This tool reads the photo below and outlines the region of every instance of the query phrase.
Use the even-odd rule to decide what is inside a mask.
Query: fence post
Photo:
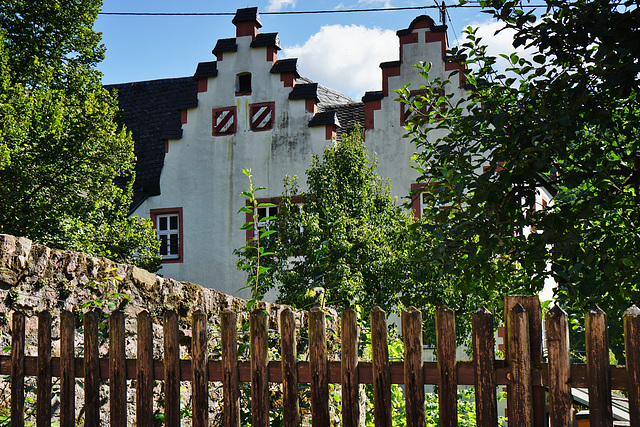
[[[143,311],[137,315],[137,338],[136,387],[136,425],[139,427],[147,427],[153,425],[153,388],[154,384],[153,355],[153,342],[152,321],[148,311]]]
[[[208,371],[207,366],[208,362],[207,351],[208,338],[207,331],[207,317],[205,313],[199,310],[192,314],[192,359],[191,363],[192,369],[192,413],[193,427],[208,427]]]
[[[24,366],[25,326],[25,314],[19,311],[14,311],[12,318],[11,365],[11,427],[24,426]]]
[[[110,403],[110,425],[113,427],[127,427],[127,385],[126,381],[127,373],[126,371],[124,313],[121,311],[113,311],[109,317],[109,385],[110,393],[109,397]]]
[[[424,389],[423,357],[422,353],[423,349],[422,330],[422,317],[421,312],[414,307],[410,307],[403,311],[401,316],[404,346],[404,373],[406,420],[408,426],[420,427],[424,427],[426,422],[425,417],[424,398],[425,394]]]
[[[507,318],[507,331],[509,350],[509,357],[510,391],[513,395],[510,401],[511,406],[509,409],[509,421],[512,425],[520,427],[529,427],[533,425],[533,420],[531,370],[529,340],[529,323],[528,314],[524,307],[518,303],[510,311]]]
[[[341,321],[341,330],[342,334],[341,347],[341,374],[342,396],[342,420],[345,427],[352,426],[357,427],[359,424],[359,387],[358,364],[358,355],[357,350],[358,340],[356,318],[356,312],[351,308],[347,308],[342,312]]]
[[[180,427],[180,353],[178,339],[179,332],[178,317],[175,311],[165,311],[163,318],[164,351],[165,387],[165,425],[169,427]]]
[[[237,317],[236,313],[230,310],[224,310],[221,314],[221,347],[223,375],[223,416],[224,426],[235,427],[240,427],[239,386],[239,377],[237,347]]]
[[[556,304],[547,314],[545,318],[548,355],[548,372],[550,415],[550,419],[552,427],[573,427],[573,417],[570,379],[571,375],[569,338],[567,314]]]
[[[587,313],[585,320],[585,325],[587,360],[587,376],[589,384],[589,409],[591,426],[598,427],[603,426],[612,426],[613,422],[611,398],[610,365],[606,314],[597,306]]]
[[[293,311],[289,308],[285,308],[280,315],[281,345],[282,375],[283,405],[283,423],[285,427],[299,427],[298,379],[297,364],[296,333],[295,320]]]
[[[634,305],[626,310],[623,317],[624,323],[625,346],[626,354],[626,368],[628,379],[629,405],[630,413],[631,427],[640,427],[640,310]]]
[[[392,426],[391,389],[388,342],[386,318],[386,313],[379,307],[374,307],[370,313],[371,320],[372,352],[373,385],[374,389],[374,416],[375,426]]]
[[[269,389],[267,363],[268,363],[267,352],[267,315],[263,309],[254,309],[250,315],[250,340],[251,344],[250,348],[251,378],[251,400],[252,426],[259,427],[267,427],[269,424]]]
[[[504,297],[504,316],[505,322],[510,311],[516,304],[520,304],[528,312],[529,334],[530,362],[532,369],[539,369],[542,359],[542,311],[538,295],[508,295]],[[545,427],[545,392],[544,387],[537,385],[532,388],[533,423],[535,427]],[[507,398],[507,406],[511,405],[511,399],[512,393],[509,393],[509,386],[507,386],[508,391]],[[507,359],[509,359],[508,334],[505,339]]]
[[[437,362],[439,381],[438,396],[439,394],[439,426],[446,426],[455,427],[458,425],[457,408],[457,381],[456,358],[456,343],[455,320],[454,312],[444,304],[436,312],[437,354]]]
[[[52,383],[51,360],[51,329],[52,317],[49,311],[43,310],[38,315],[38,346],[37,375],[37,395],[36,422],[38,427],[47,427],[51,426],[51,395]]]
[[[85,426],[100,426],[99,384],[100,386],[100,371],[98,345],[98,314],[94,311],[89,311],[84,314],[84,377],[85,405]]]
[[[64,309],[60,314],[60,393],[60,427],[75,427],[75,366],[74,353],[75,345],[74,341],[75,321],[73,313]]]
[[[494,427],[498,425],[497,416],[496,385],[496,375],[494,363],[495,357],[495,340],[493,330],[493,316],[490,311],[483,307],[475,312],[472,319],[472,341],[475,382],[476,420],[479,427]]]
[[[325,313],[320,307],[314,307],[309,312],[309,360],[311,379],[310,385],[311,389],[312,422],[314,426],[330,426],[328,399],[329,401],[328,382],[328,366],[325,321]]]

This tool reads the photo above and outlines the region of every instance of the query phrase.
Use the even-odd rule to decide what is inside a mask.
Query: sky
[[[298,68],[301,75],[359,100],[366,91],[381,90],[380,62],[398,60],[398,39],[395,31],[407,28],[416,16],[427,14],[440,24],[438,8],[424,8],[413,10],[313,14],[271,15],[266,12],[309,11],[435,6],[435,0],[421,2],[396,0],[346,0],[342,1],[314,0],[268,0],[247,2],[231,2],[195,0],[103,0],[102,12],[123,12],[232,13],[224,16],[143,16],[99,15],[94,28],[102,34],[102,40],[107,49],[106,58],[99,66],[105,84],[190,76],[194,73],[199,62],[214,61],[215,57],[211,52],[218,39],[235,37],[235,27],[231,22],[236,9],[257,6],[263,26],[260,32],[278,32],[282,48],[277,59],[298,57]],[[500,27],[478,8],[448,8],[448,34],[450,46],[462,41],[462,30],[469,25],[479,27],[479,33],[489,45],[491,53],[511,52],[511,34],[504,32],[494,35]]]

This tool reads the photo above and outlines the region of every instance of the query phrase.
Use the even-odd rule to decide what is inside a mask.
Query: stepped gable
[[[164,163],[165,147],[164,139],[178,139],[182,136],[181,123],[181,110],[197,106],[197,81],[191,77],[146,81],[109,85],[104,86],[108,90],[117,90],[119,107],[124,111],[124,124],[132,133],[135,144],[134,151],[137,157],[135,169],[136,177],[133,188],[134,195],[130,211],[132,211],[148,197],[160,194],[160,175]]]

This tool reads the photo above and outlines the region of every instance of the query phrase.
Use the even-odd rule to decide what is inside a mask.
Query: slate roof
[[[237,52],[237,46],[235,38],[227,38],[225,39],[218,39],[216,44],[212,52],[214,54],[226,52]]]
[[[279,41],[278,33],[259,33],[251,43],[250,46],[252,48],[262,47],[275,46],[277,50],[281,50],[280,39]]]
[[[134,184],[134,196],[130,211],[132,213],[148,196],[160,195],[160,175],[164,163],[165,147],[163,139],[179,138],[181,134],[181,115],[180,110],[197,106],[197,81],[191,77],[108,85],[104,87],[108,90],[117,89],[119,106],[124,112],[124,122],[126,126],[132,133],[135,144],[134,150],[137,157],[136,168],[136,178]]]
[[[292,90],[289,94],[288,99],[292,100],[299,99],[309,99],[318,98],[318,93],[317,95],[318,87],[318,83],[299,83],[294,86]]]
[[[327,111],[316,113],[313,117],[309,122],[309,127],[327,125],[335,125],[339,126],[340,125],[335,111],[331,110],[332,111]]]
[[[214,77],[218,76],[217,63],[215,60],[210,62],[202,62],[198,64],[196,71],[193,77],[196,79],[208,77]]]
[[[379,66],[382,69],[386,68],[397,67],[401,65],[401,61],[397,60],[395,61],[389,61],[380,63]]]
[[[257,22],[259,28],[263,27],[262,26],[257,6],[248,8],[237,9],[236,14],[232,20],[232,24],[236,24],[240,22]]]

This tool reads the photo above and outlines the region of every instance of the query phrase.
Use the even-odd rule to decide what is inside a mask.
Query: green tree
[[[640,141],[639,136],[640,106],[638,98],[640,63],[640,10],[636,1],[581,0],[569,1],[548,0],[546,13],[538,17],[534,9],[525,9],[520,2],[485,0],[480,3],[507,27],[515,30],[514,47],[525,46],[533,53],[531,60],[519,54],[501,55],[510,65],[501,72],[473,29],[467,29],[468,42],[449,53],[467,66],[466,79],[473,89],[459,102],[441,92],[450,82],[429,78],[429,65],[423,67],[426,94],[412,102],[407,88],[401,92],[402,102],[429,104],[432,109],[417,115],[407,129],[422,152],[417,158],[431,201],[423,227],[434,236],[433,251],[424,258],[444,268],[438,270],[462,293],[490,290],[533,293],[539,291],[548,276],[558,283],[555,296],[566,309],[580,317],[597,303],[613,319],[620,319],[624,309],[640,300]],[[621,358],[621,322],[610,321],[610,333],[617,356]],[[539,191],[548,191],[554,198],[547,206],[535,203]]]
[[[35,241],[64,249],[78,250],[124,262],[131,262],[152,270],[158,269],[157,245],[150,221],[127,217],[131,197],[134,165],[133,142],[129,134],[117,124],[117,102],[100,84],[100,73],[94,66],[102,59],[104,49],[99,43],[100,37],[91,27],[100,5],[100,1],[9,1],[0,4],[0,232],[27,237]]]
[[[285,188],[278,207],[277,220],[270,223],[270,227],[279,231],[262,240],[264,251],[274,254],[262,260],[262,288],[276,288],[281,302],[304,308],[316,302],[317,297],[312,290],[321,286],[325,291],[320,302],[338,309],[350,306],[366,311],[375,306],[391,311],[414,305],[432,314],[440,305],[444,304],[461,313],[475,310],[478,301],[472,294],[461,299],[446,280],[435,282],[433,267],[416,259],[416,254],[421,253],[430,243],[430,237],[421,229],[410,232],[411,228],[416,226],[415,219],[390,192],[390,184],[376,175],[376,163],[369,161],[361,129],[326,146],[321,157],[313,157],[311,166],[306,172],[308,191],[300,191],[296,178],[285,177]],[[251,265],[251,253],[244,248],[236,252],[241,256],[237,266],[244,268]],[[459,323],[461,338],[467,325],[462,319]]]

